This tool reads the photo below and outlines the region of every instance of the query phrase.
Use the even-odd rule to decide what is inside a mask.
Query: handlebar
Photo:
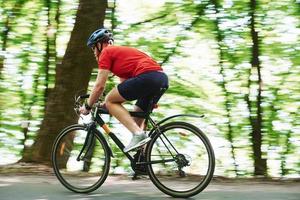
[[[75,95],[74,99],[75,99],[74,105],[74,109],[76,113],[79,117],[79,114],[80,116],[79,109],[84,103],[87,98],[89,98],[90,94],[86,94],[77,96]],[[98,107],[102,107],[101,102],[101,100],[98,100],[93,106],[93,108]]]
[[[88,98],[89,98],[90,94],[86,94],[77,96],[75,94],[74,101],[75,99],[74,105],[74,109],[78,109],[83,105],[85,100]]]
[[[89,98],[90,94],[86,94],[84,95],[80,95],[79,97],[80,99],[84,99]]]

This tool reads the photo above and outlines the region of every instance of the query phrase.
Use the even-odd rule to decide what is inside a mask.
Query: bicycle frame
[[[123,150],[125,146],[124,145],[119,139],[110,129],[108,126],[101,117],[100,115],[103,114],[109,114],[107,110],[103,109],[97,107],[94,112],[93,114],[93,118],[94,120],[105,132],[114,142],[118,147],[130,161],[133,164],[147,164],[145,163],[134,163],[134,159],[128,152],[124,152]],[[150,122],[153,128],[157,129],[158,127],[155,123],[151,118],[148,113],[142,112],[130,112],[131,116],[135,117],[144,118],[145,120]],[[110,151],[112,158],[113,156],[112,150],[111,149]]]
[[[86,152],[89,152],[92,145],[87,141],[91,141],[90,136],[91,138],[91,133],[93,133],[94,132],[90,130],[96,128],[96,122],[104,131],[114,142],[118,147],[130,161],[132,166],[139,165],[144,165],[161,163],[172,162],[176,159],[175,158],[172,154],[173,159],[158,160],[149,162],[135,162],[133,157],[127,152],[124,152],[123,150],[125,146],[124,145],[119,139],[110,129],[108,126],[101,117],[101,114],[108,114],[110,113],[106,110],[102,108],[96,107],[95,111],[92,114],[93,122],[89,123],[91,124],[86,124],[88,133],[83,146],[77,158],[77,160],[79,160],[81,156],[82,153],[86,147],[88,148]],[[153,138],[155,132],[160,133],[161,133],[160,128],[161,125],[172,119],[179,117],[187,116],[188,117],[203,117],[203,115],[201,116],[185,114],[175,115],[164,119],[157,123],[149,116],[153,112],[149,108],[149,112],[129,112],[132,117],[144,118],[147,126],[148,122],[151,124],[152,128],[150,131],[149,136]],[[111,157],[114,157],[112,151],[109,147],[109,150]],[[166,140],[170,143],[166,137],[162,134]],[[104,137],[101,135],[100,133],[100,137]],[[169,152],[171,153],[170,149]]]

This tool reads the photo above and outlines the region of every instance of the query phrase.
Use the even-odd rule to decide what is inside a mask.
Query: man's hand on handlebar
[[[87,115],[92,111],[92,107],[96,107],[106,109],[105,103],[99,100],[92,106],[88,105],[87,103],[87,99],[88,99],[90,95],[88,94],[84,94],[86,95],[76,96],[75,97],[75,103],[74,108],[77,114],[80,114]],[[82,101],[86,102],[82,104]]]
[[[87,115],[90,113],[91,109],[88,109],[86,105],[87,104],[83,104],[79,109],[80,114]]]

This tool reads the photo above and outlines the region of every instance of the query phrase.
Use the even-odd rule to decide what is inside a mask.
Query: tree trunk
[[[75,23],[62,63],[56,66],[55,86],[49,94],[46,106],[44,120],[43,120],[35,142],[32,147],[26,150],[21,161],[28,162],[36,162],[50,164],[51,149],[55,138],[60,131],[66,126],[75,123],[78,119],[73,109],[74,94],[78,91],[87,88],[92,68],[96,63],[92,53],[86,46],[86,42],[92,31],[102,26],[105,16],[105,10],[107,6],[107,0],[80,0]]]
[[[261,71],[259,57],[259,40],[258,33],[255,29],[255,22],[256,0],[250,0],[250,25],[252,44],[253,44],[252,49],[251,56],[252,54],[251,62],[252,70],[256,70],[257,76],[256,84],[258,88],[257,90],[256,101],[252,103],[248,95],[247,101],[250,114],[250,120],[252,128],[252,132],[251,137],[252,145],[254,160],[254,175],[267,175],[266,160],[262,158],[261,143],[262,145],[262,105],[261,107],[262,99],[261,93],[262,91],[262,84]],[[249,75],[249,91],[252,84]],[[253,109],[254,105],[256,109]]]

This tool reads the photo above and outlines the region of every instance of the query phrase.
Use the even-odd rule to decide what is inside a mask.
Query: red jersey
[[[158,63],[156,62],[150,57],[146,54],[134,48],[122,46],[108,46],[103,49],[98,62],[99,69],[105,69],[109,70],[118,77],[126,79],[134,77],[145,72],[152,71],[158,71],[162,70]]]

